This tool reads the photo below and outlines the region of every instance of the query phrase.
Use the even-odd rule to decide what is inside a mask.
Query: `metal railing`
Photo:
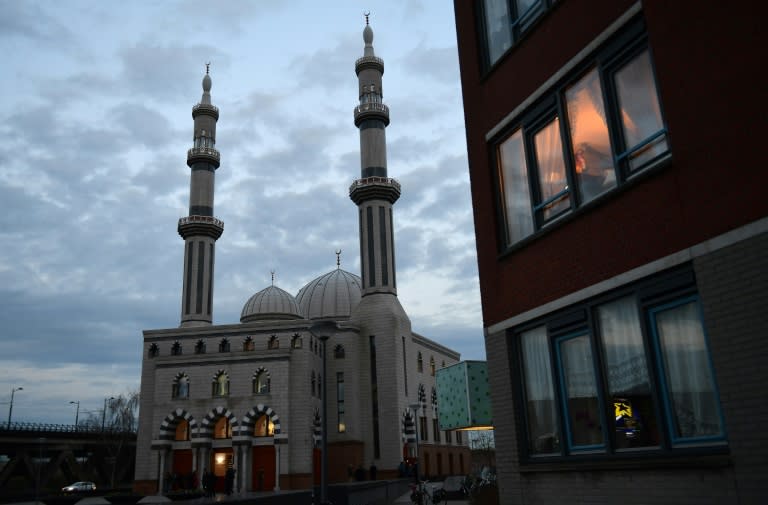
[[[355,180],[350,187],[349,190],[351,192],[355,189],[360,187],[372,185],[386,185],[395,187],[399,191],[401,187],[398,181],[393,178],[375,176],[369,177]]]
[[[179,219],[179,225],[193,224],[202,223],[213,224],[223,229],[224,226],[224,222],[214,217],[210,216],[191,215]]]
[[[203,155],[208,156],[213,158],[217,161],[220,161],[220,154],[215,148],[205,147],[193,147],[188,150],[187,158],[190,158],[196,156]]]
[[[219,109],[215,106],[211,104],[207,104],[199,103],[195,105],[194,105],[192,109],[193,114],[194,113],[200,110],[209,110],[214,112],[217,116],[219,112]]]
[[[11,432],[37,432],[60,433],[91,433],[114,432],[122,432],[125,430],[116,430],[113,428],[107,427],[103,429],[101,426],[89,425],[78,425],[46,423],[20,422],[13,422],[9,424],[7,423],[0,424],[0,431]],[[126,432],[134,433],[136,430],[127,430]]]
[[[361,104],[354,108],[354,113],[355,117],[363,113],[370,112],[381,112],[389,116],[389,111],[388,106],[382,103],[370,102],[369,103]]]

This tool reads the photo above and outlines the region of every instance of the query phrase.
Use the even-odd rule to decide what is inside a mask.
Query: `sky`
[[[216,141],[222,160],[216,176],[214,215],[225,222],[224,235],[217,241],[213,312],[214,324],[236,323],[249,296],[268,286],[274,269],[276,285],[295,295],[304,284],[336,267],[336,250],[341,249],[341,268],[360,275],[357,209],[348,196],[349,185],[360,176],[359,135],[352,118],[358,99],[354,61],[363,54],[364,13],[369,11],[376,55],[384,59],[383,93],[392,120],[387,130],[388,175],[400,181],[403,194],[394,207],[398,297],[412,321],[413,330],[460,352],[463,359],[485,359],[454,20],[450,4],[432,0],[300,1],[282,2],[267,0],[68,1],[0,0],[0,45],[4,86],[0,101],[0,399],[0,415],[7,413],[12,389],[22,387],[14,396],[13,421],[73,423],[79,401],[79,416],[99,415],[105,398],[139,389],[143,330],[179,327],[184,246],[176,230],[178,218],[188,215],[190,170],[186,165],[186,150],[192,146],[192,106],[200,101],[205,64],[210,61],[212,103],[220,109]]]

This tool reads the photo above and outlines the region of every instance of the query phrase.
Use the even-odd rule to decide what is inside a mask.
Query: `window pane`
[[[663,128],[660,109],[651,64],[650,53],[646,50],[614,74],[625,142],[627,150],[631,150],[646,141]],[[661,135],[629,156],[630,169],[633,170],[667,151],[668,147],[665,136]]]
[[[528,425],[528,449],[531,454],[541,454],[559,452],[560,448],[560,440],[557,417],[557,410],[552,379],[552,372],[546,328],[542,326],[521,334],[526,410]]]
[[[583,202],[587,202],[603,192],[616,186],[616,179],[600,81],[598,71],[594,68],[580,80],[566,90],[567,109],[575,169],[580,195]]]
[[[564,383],[568,409],[567,416],[569,427],[569,439],[571,447],[603,445],[602,423],[600,417],[600,413],[590,340],[588,334],[562,340],[560,344],[560,358],[562,362],[562,378]]]
[[[518,20],[524,16],[531,7],[535,4],[539,2],[539,0],[516,0],[517,14]]]
[[[656,410],[652,396],[647,363],[637,308],[634,297],[627,297],[598,307],[598,311],[609,396],[606,400],[606,410],[615,414],[615,424],[608,434],[612,437],[615,448],[658,446],[660,442],[659,430],[656,424]]]
[[[662,357],[670,412],[673,438],[710,437],[723,435],[720,408],[713,372],[709,360],[709,354],[697,303],[692,301],[668,309],[655,312],[655,321]]]
[[[569,199],[568,190],[559,125],[559,117],[555,119],[534,135],[534,141],[539,179],[541,190],[541,203],[548,202],[542,208],[544,220],[556,215],[569,207]]]
[[[484,0],[484,7],[487,41],[488,45],[489,61],[492,65],[511,45],[511,37],[509,13],[507,4],[507,0]]]
[[[529,185],[527,169],[523,146],[522,133],[519,129],[499,146],[500,172],[499,176],[503,193],[504,205],[507,233],[507,245],[511,245],[533,233],[533,226]]]

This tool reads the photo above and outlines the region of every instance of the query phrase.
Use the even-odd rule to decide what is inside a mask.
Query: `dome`
[[[245,304],[242,311],[240,320],[242,323],[261,320],[292,319],[300,319],[301,317],[298,305],[295,298],[289,293],[273,285],[254,294]]]
[[[311,281],[300,290],[296,297],[302,316],[308,319],[334,319],[349,318],[361,299],[362,291],[362,283],[360,277],[338,268]]]

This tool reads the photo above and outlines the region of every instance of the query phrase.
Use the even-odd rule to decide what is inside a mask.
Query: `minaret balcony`
[[[354,121],[356,126],[359,126],[364,120],[373,119],[384,121],[386,127],[389,123],[389,107],[382,103],[370,102],[368,103],[360,104],[354,108]]]
[[[350,197],[358,206],[361,202],[376,199],[385,200],[391,203],[396,202],[400,195],[401,189],[399,182],[392,178],[374,176],[355,180],[349,188]]]
[[[383,74],[384,70],[384,63],[382,59],[378,57],[374,56],[364,56],[357,59],[355,63],[355,69],[357,76],[363,69],[373,69],[378,71]]]
[[[218,120],[219,116],[219,109],[215,106],[211,104],[198,103],[192,107],[192,115],[193,119],[198,115],[203,114],[211,116]]]
[[[177,230],[180,236],[185,239],[190,236],[200,235],[205,236],[210,236],[216,240],[222,235],[224,227],[223,221],[211,216],[191,215],[179,219]]]
[[[218,168],[220,164],[220,153],[215,148],[207,147],[194,147],[189,149],[187,155],[187,165],[191,167],[193,163],[200,161],[214,164]]]

